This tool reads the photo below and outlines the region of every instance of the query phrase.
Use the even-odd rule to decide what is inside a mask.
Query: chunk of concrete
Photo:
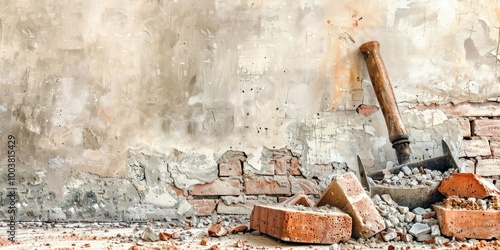
[[[378,212],[369,196],[367,195],[358,179],[353,173],[349,172],[336,177],[325,191],[317,202],[316,206],[330,205],[341,209],[352,217],[352,237],[357,238],[368,238],[385,229],[385,223],[383,217]]]
[[[500,239],[500,215],[500,210],[483,210],[447,209],[443,206],[438,204],[431,205],[436,213],[436,214],[440,227],[441,233],[444,235],[449,237],[464,238],[485,239],[486,240],[495,238]]]
[[[429,225],[421,223],[415,223],[408,232],[414,236],[417,237],[421,235],[427,234],[431,232],[431,227],[430,229]]]
[[[255,205],[252,211],[250,221],[250,228],[284,241],[308,243],[331,244],[349,241],[352,231],[352,220],[349,215],[337,209],[304,208],[304,211],[293,209],[293,206],[267,206]]]
[[[440,185],[438,191],[448,197],[454,195],[461,197],[467,198],[471,198],[482,199],[489,196],[493,195],[500,194],[500,191],[496,187],[496,186],[484,179],[480,176],[472,173],[454,173],[448,178],[442,180]]]

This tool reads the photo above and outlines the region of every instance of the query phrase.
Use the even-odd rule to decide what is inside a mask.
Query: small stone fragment
[[[171,238],[171,234],[164,232],[160,232],[158,236],[159,240],[164,241],[166,241]]]
[[[441,234],[440,230],[439,225],[432,225],[431,228],[431,236],[434,237],[440,236]]]
[[[431,229],[427,224],[419,223],[415,223],[411,228],[409,231],[410,234],[416,237],[429,233],[431,230]]]
[[[145,241],[154,242],[156,242],[158,240],[158,236],[150,226],[147,226],[144,230],[142,234],[141,235],[141,239]]]
[[[232,234],[236,234],[242,232],[244,232],[248,230],[248,227],[244,225],[242,225],[234,227],[231,231]]]

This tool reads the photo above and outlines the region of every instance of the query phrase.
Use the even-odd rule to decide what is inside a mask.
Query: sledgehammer
[[[390,191],[391,187],[377,187],[369,184],[366,177],[370,177],[374,179],[383,179],[384,173],[388,171],[392,173],[398,172],[404,166],[408,166],[410,169],[420,167],[424,169],[437,170],[444,172],[450,168],[457,168],[457,163],[450,153],[448,145],[443,140],[443,156],[433,158],[420,161],[412,162],[412,154],[409,146],[410,142],[408,133],[403,124],[394,94],[392,86],[380,53],[380,44],[376,41],[371,41],[360,45],[360,49],[367,65],[367,69],[387,126],[389,138],[396,153],[399,164],[397,167],[391,169],[378,171],[368,174],[366,174],[363,166],[358,156],[358,161],[362,178],[362,183],[368,187],[372,194],[379,193],[391,193],[393,199],[401,205],[405,205],[411,207],[417,205],[426,205],[434,199],[436,199],[435,195],[438,195],[437,188],[432,187],[416,192],[401,192],[402,188],[398,188]],[[407,197],[417,195],[419,192],[425,197]],[[418,199],[426,201],[419,202]]]

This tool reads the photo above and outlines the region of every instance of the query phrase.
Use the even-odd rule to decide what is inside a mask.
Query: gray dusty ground
[[[38,223],[23,223],[16,231],[17,244],[7,245],[6,236],[7,229],[4,224],[0,229],[1,236],[0,245],[2,249],[60,249],[128,249],[134,246],[143,246],[138,249],[433,249],[457,249],[463,246],[469,246],[475,242],[455,242],[447,247],[420,243],[404,244],[400,242],[379,242],[375,244],[361,243],[352,240],[347,243],[334,245],[318,245],[287,243],[256,232],[248,232],[236,234],[231,234],[221,237],[208,237],[208,227],[188,228],[174,227],[162,223],[146,224],[102,223],[69,223],[52,224]],[[155,234],[163,232],[176,235],[176,239],[169,239],[165,241],[147,242],[141,237],[148,226],[152,228]]]

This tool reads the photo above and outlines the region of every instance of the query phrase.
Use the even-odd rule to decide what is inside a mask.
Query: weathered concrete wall
[[[193,185],[214,182],[219,176],[217,164],[228,150],[243,152],[246,169],[252,173],[265,171],[267,149],[283,149],[299,159],[304,172],[318,164],[344,164],[352,170],[357,171],[356,155],[360,155],[367,166],[381,167],[387,161],[396,161],[388,139],[384,121],[380,111],[364,117],[355,111],[360,104],[378,105],[358,49],[365,41],[378,40],[405,120],[412,137],[415,156],[419,158],[440,155],[440,139],[448,139],[458,153],[461,136],[456,122],[437,110],[418,111],[412,107],[417,104],[440,104],[492,100],[500,96],[500,62],[499,49],[500,5],[498,1],[322,1],[100,1],[23,1],[5,1],[0,10],[0,118],[2,122],[0,151],[7,152],[7,135],[16,136],[16,182],[25,202],[20,205],[36,214],[53,208],[52,217],[56,218],[78,204],[80,212],[103,210],[111,206],[118,211],[129,208],[133,218],[136,205],[170,207],[175,215],[190,209],[186,200]],[[106,196],[101,203],[91,199],[99,194]],[[8,162],[4,152],[0,156],[2,164]],[[103,218],[116,216],[101,214]]]

